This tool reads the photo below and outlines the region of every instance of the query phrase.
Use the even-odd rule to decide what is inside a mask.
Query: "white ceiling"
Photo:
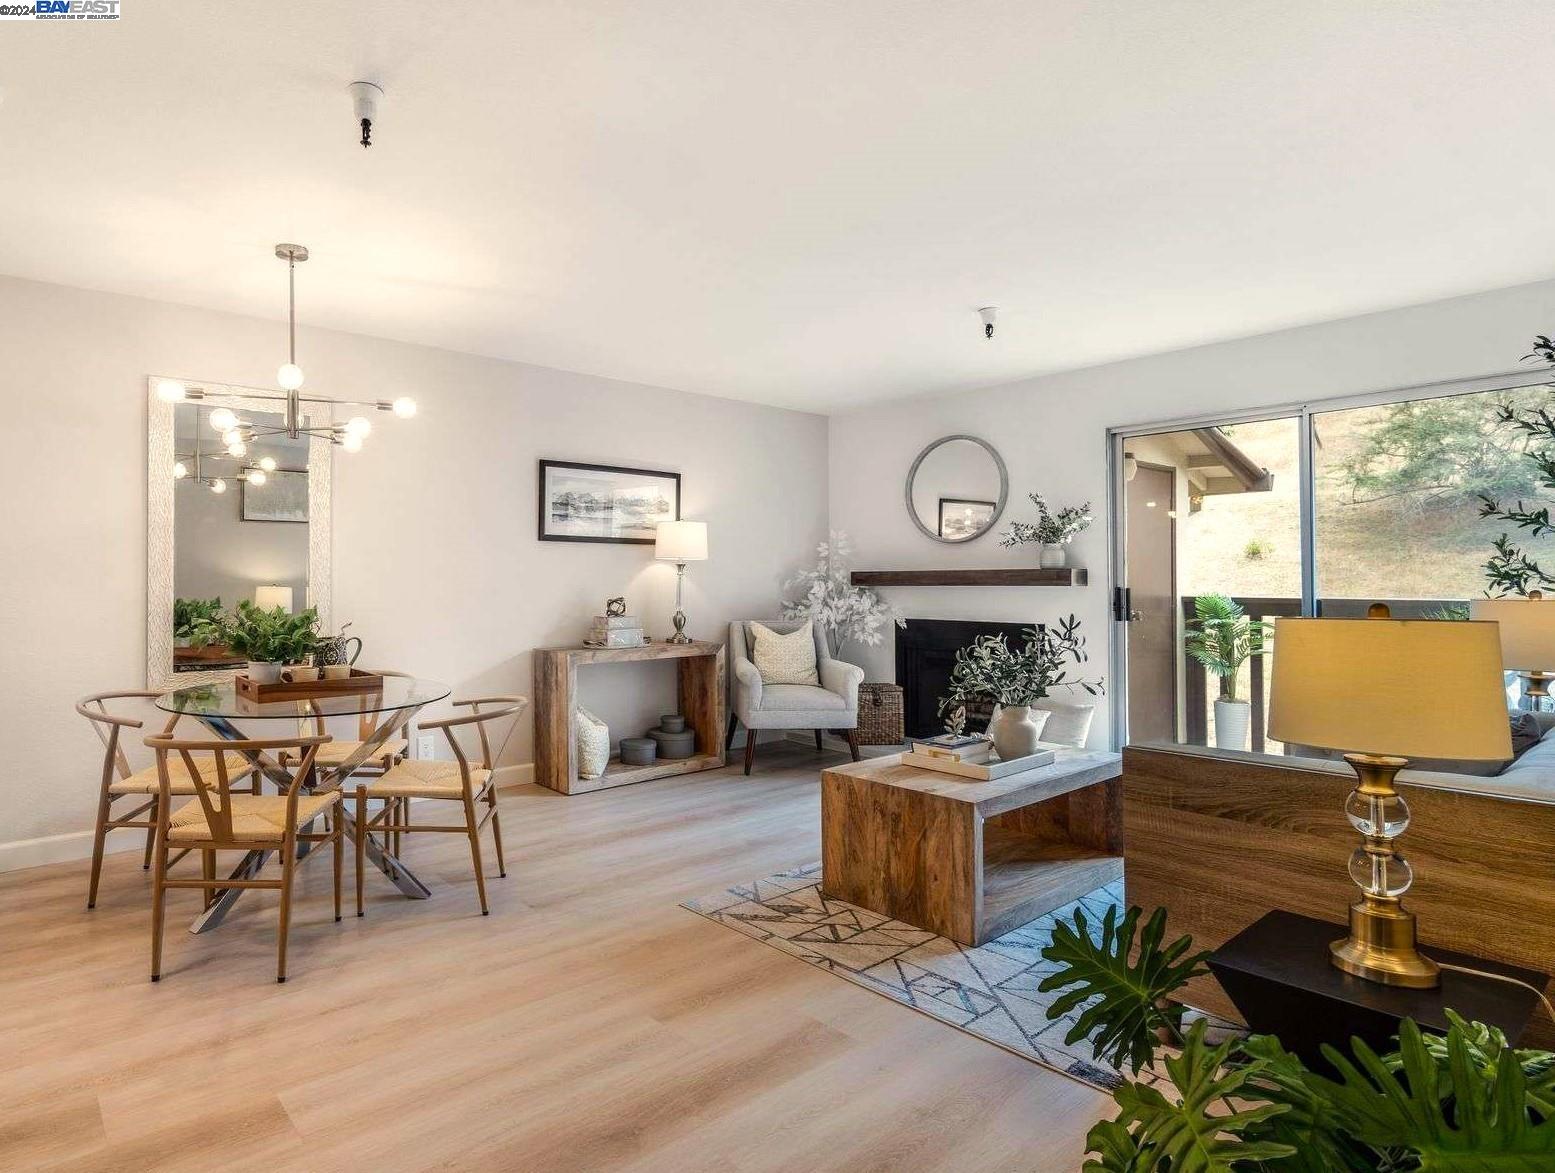
[[[1552,29],[1548,0],[1069,0],[645,0],[208,4],[123,0],[119,23],[0,24],[0,272],[267,316],[284,316],[284,276],[271,245],[296,239],[315,253],[299,277],[304,322],[697,391],[825,411],[878,399],[974,386],[1555,275]],[[387,88],[372,150],[358,148],[345,85],[363,76]],[[984,342],[975,308],[1001,306],[997,339]]]

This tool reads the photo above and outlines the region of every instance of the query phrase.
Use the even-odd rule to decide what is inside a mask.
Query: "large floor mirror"
[[[292,612],[316,605],[327,631],[330,588],[330,441],[308,436],[266,435],[242,441],[233,435],[233,426],[280,427],[285,423],[277,402],[248,395],[245,388],[199,383],[200,396],[169,403],[156,396],[154,378],[148,388],[148,564],[147,687],[183,686],[228,678],[244,661],[228,648],[203,636],[200,620],[216,610],[229,610],[244,598],[266,608],[280,606]]]

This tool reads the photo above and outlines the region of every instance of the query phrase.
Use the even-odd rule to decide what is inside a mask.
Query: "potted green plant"
[[[1220,680],[1219,696],[1215,703],[1215,746],[1222,749],[1242,750],[1246,748],[1250,717],[1250,703],[1236,696],[1237,677],[1242,666],[1251,657],[1264,655],[1268,649],[1273,625],[1261,620],[1252,619],[1236,601],[1224,595],[1206,594],[1195,598],[1195,616],[1186,623],[1185,646],[1186,652]]]
[[[1090,503],[1064,507],[1055,512],[1051,511],[1040,494],[1031,493],[1027,495],[1039,512],[1037,522],[1012,521],[1001,538],[1001,546],[1009,548],[1032,543],[1041,545],[1039,564],[1043,569],[1058,569],[1067,565],[1067,553],[1065,547],[1072,539],[1091,525],[1093,520]]]
[[[1096,1059],[1137,1076],[1148,1066],[1156,1078],[1124,1081],[1112,1092],[1119,1113],[1090,1129],[1085,1173],[1275,1173],[1366,1173],[1370,1171],[1543,1169],[1555,1162],[1555,1053],[1513,1048],[1500,1030],[1446,1010],[1447,1036],[1426,1036],[1412,1019],[1402,1021],[1396,1048],[1379,1055],[1360,1039],[1351,1039],[1349,1055],[1325,1045],[1322,1052],[1338,1078],[1311,1070],[1272,1035],[1233,1036],[1212,1047],[1204,1018],[1184,1030],[1184,1008],[1173,998],[1188,981],[1205,973],[1203,952],[1195,952],[1187,935],[1167,943],[1165,909],[1159,909],[1142,925],[1138,906],[1121,916],[1110,907],[1097,934],[1082,911],[1056,925],[1042,958],[1058,967],[1038,984],[1041,992],[1065,991],[1045,1009],[1048,1019],[1073,1018],[1065,1043],[1090,1040]]]
[[[175,646],[201,648],[220,640],[222,609],[221,600],[219,596],[208,599],[186,598],[175,598],[173,608],[173,633]]]
[[[1055,631],[1043,626],[1024,630],[1022,644],[1012,649],[1002,634],[980,636],[971,646],[957,650],[948,694],[940,699],[939,712],[943,717],[963,713],[967,701],[992,699],[999,707],[987,730],[1001,759],[1008,760],[1034,752],[1048,714],[1034,715],[1030,704],[1048,696],[1055,686],[1075,685],[1094,695],[1102,692],[1101,680],[1068,680],[1066,663],[1085,663],[1085,638],[1079,632],[1079,620],[1072,615],[1059,622]]]
[[[277,683],[285,666],[304,664],[312,654],[317,644],[318,615],[316,608],[311,607],[292,615],[281,607],[265,610],[244,599],[239,602],[229,621],[227,642],[234,652],[247,658],[247,677],[256,684]]]

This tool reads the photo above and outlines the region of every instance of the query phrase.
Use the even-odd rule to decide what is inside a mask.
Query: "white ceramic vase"
[[[1241,751],[1246,749],[1250,724],[1250,704],[1246,701],[1217,699],[1214,706],[1215,718],[1215,732],[1214,739],[1216,748]]]
[[[1048,715],[1044,710],[1034,710],[1029,706],[1011,706],[1000,706],[990,723],[988,731],[1000,760],[1007,760],[1028,755],[1035,752]]]
[[[1064,568],[1067,564],[1067,552],[1065,546],[1061,544],[1045,544],[1041,546],[1039,557],[1039,566],[1043,569],[1057,569]]]
[[[273,684],[278,682],[284,665],[279,662],[263,662],[249,661],[246,665],[246,673],[250,681],[256,684]]]

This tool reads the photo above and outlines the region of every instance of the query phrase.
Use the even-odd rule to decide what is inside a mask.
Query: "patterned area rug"
[[[1057,967],[1041,958],[1056,919],[1070,920],[1082,905],[1091,924],[1098,925],[1109,905],[1123,902],[1121,882],[1097,890],[981,947],[972,948],[858,907],[821,896],[819,863],[683,902],[685,908],[1045,1066],[1107,1091],[1120,1084],[1118,1073],[1093,1061],[1088,1043],[1064,1044],[1073,1018],[1048,1019],[1044,1010],[1059,994],[1038,992],[1039,981]]]

